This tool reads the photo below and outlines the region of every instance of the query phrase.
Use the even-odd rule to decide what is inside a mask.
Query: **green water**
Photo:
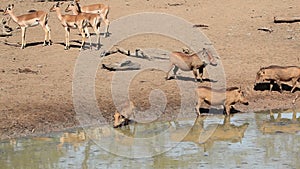
[[[119,129],[114,129],[110,126],[102,126],[90,128],[84,130],[80,129],[76,131],[50,134],[46,136],[31,138],[25,138],[0,142],[0,168],[32,169],[37,168],[141,168],[261,168],[300,168],[300,113],[293,113],[297,119],[292,120],[293,114],[288,112],[281,115],[282,120],[275,119],[279,116],[275,111],[274,116],[270,117],[269,113],[238,113],[229,119],[222,116],[209,116],[196,119],[191,119],[167,122],[158,122],[146,124],[135,124]]]

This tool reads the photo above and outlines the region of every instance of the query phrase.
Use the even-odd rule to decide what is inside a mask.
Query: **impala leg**
[[[46,25],[41,24],[41,25],[43,29],[45,34],[43,46],[46,46],[47,44],[48,37],[49,35],[49,31],[46,27]]]
[[[100,44],[101,46],[100,41],[100,24],[95,27],[94,28],[95,33],[96,31],[97,45],[97,50],[101,49],[100,48]]]
[[[48,24],[46,24],[46,27],[45,25],[48,35],[48,45],[52,45],[51,34],[51,30]]]
[[[26,27],[21,27],[22,33],[21,47],[21,49],[24,49],[26,45],[25,38],[26,31]]]
[[[82,37],[82,41],[81,45],[80,50],[82,50],[85,43],[86,36],[85,35],[84,29],[80,28],[80,30]]]
[[[92,45],[91,38],[87,25],[84,29],[84,33],[86,33],[88,38],[89,38],[90,48],[91,49],[92,49]]]
[[[68,50],[69,48],[69,39],[70,29],[67,27],[65,27],[65,37],[66,41],[65,44],[65,48],[63,49]]]
[[[101,12],[100,15],[101,19],[102,17],[104,24],[105,22],[105,28],[104,37],[108,37],[109,33],[108,31],[110,22],[107,18],[107,17],[109,10],[106,10],[105,14],[103,15]]]
[[[108,37],[109,36],[109,32],[108,32],[110,21],[107,19],[104,20],[106,26],[105,31],[105,37]]]

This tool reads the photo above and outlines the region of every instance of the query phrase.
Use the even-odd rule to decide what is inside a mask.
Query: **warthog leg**
[[[224,107],[227,115],[230,115],[231,105],[225,105]]]
[[[284,92],[283,91],[282,89],[282,85],[280,81],[281,80],[276,80],[276,82],[280,89],[280,93]]]
[[[199,98],[196,106],[196,111],[199,116],[201,115],[200,112],[200,108],[202,104],[202,103],[204,100]]]
[[[292,86],[293,84],[291,91],[292,94],[293,92],[296,87],[298,83],[298,79],[292,79]]]
[[[198,71],[201,83],[202,81],[203,83],[203,74],[204,68],[199,68]]]
[[[271,93],[274,83],[274,81],[270,81],[270,91]]]
[[[198,73],[198,69],[197,68],[193,68],[193,73],[195,77],[195,81],[197,82]],[[202,79],[200,78],[201,83],[202,81]]]

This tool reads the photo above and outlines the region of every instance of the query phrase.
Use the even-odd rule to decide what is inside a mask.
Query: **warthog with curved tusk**
[[[205,59],[207,56],[209,64],[215,66],[217,65],[217,63],[215,59],[210,52],[210,51],[204,48],[203,49],[203,50],[197,53],[189,54],[188,54],[184,52],[172,52],[170,55],[169,62],[170,60],[170,66],[169,70],[166,75],[166,78],[168,81],[169,77],[169,73],[173,68],[173,72],[176,80],[176,74],[179,69],[183,70],[184,71],[193,71],[193,73],[195,77],[195,81],[197,81],[198,75],[199,72],[200,79],[198,79],[202,82],[203,71],[206,66],[208,65],[205,61],[201,60],[199,56],[197,56],[201,54]]]
[[[240,88],[236,87],[227,88],[226,91],[222,89],[218,89],[220,90],[210,88],[210,87],[201,86],[197,88],[196,91],[198,95],[198,102],[196,106],[196,110],[199,116],[200,114],[200,110],[199,110],[203,102],[204,102],[210,105],[223,105],[227,115],[230,115],[231,106],[238,102],[243,104],[248,105],[248,100],[245,98],[244,93],[245,92],[242,92]],[[212,101],[212,97],[213,95],[214,99]]]
[[[292,82],[292,87],[291,92],[293,92],[296,87],[300,77],[300,67],[296,66],[284,66],[270,65],[272,66],[264,67],[260,68],[260,69],[257,73],[256,77],[255,86],[258,82],[265,81],[270,81],[270,91],[272,91],[273,86],[274,82],[276,82],[280,89],[280,92],[282,92],[282,86],[281,82]]]

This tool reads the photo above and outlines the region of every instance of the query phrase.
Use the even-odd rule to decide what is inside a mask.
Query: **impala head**
[[[216,60],[208,49],[204,48],[203,47],[202,54],[203,56],[208,58],[209,63],[213,66],[216,66],[217,65],[217,61]]]
[[[4,12],[4,15],[6,15],[13,11],[14,8],[14,4],[9,4],[6,8]]]
[[[69,12],[74,10],[78,12],[81,12],[79,4],[77,1],[74,1],[70,2],[65,10],[65,12]]]
[[[53,12],[59,10],[61,6],[64,2],[59,2],[55,3],[50,9],[50,12]]]

